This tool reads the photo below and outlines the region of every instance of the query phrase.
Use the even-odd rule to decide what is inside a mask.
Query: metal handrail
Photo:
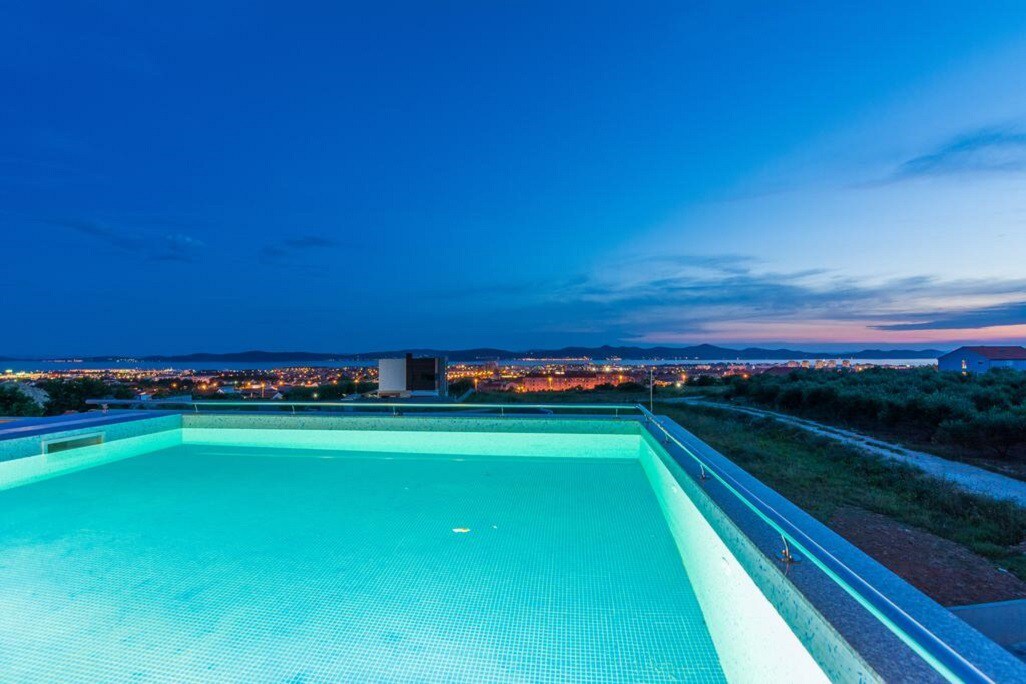
[[[515,411],[521,409],[556,411],[565,409],[570,410],[593,410],[614,413],[618,415],[620,411],[635,411],[638,407],[633,404],[602,404],[598,403],[580,404],[559,403],[543,404],[508,403],[461,403],[439,402],[395,402],[317,401],[208,400],[141,399],[88,399],[86,404],[97,406],[185,406],[197,409],[201,407],[291,407],[316,408],[403,409],[425,409],[466,410],[497,409]]]
[[[638,403],[637,408],[649,423],[657,427],[663,434],[701,467],[703,475],[710,474],[780,535],[784,541],[787,555],[791,553],[788,545],[795,548],[830,577],[843,589],[885,625],[888,629],[950,681],[990,683],[994,681],[970,661],[900,607],[816,541],[798,525],[771,506],[734,477],[706,458],[696,453],[674,436],[651,411]]]

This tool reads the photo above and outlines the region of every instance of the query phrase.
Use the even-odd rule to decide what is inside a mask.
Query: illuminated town
[[[57,370],[24,370],[4,369],[0,374],[0,382],[34,395],[41,404],[46,400],[35,386],[50,381],[94,380],[119,389],[122,395],[144,401],[152,399],[321,400],[338,400],[375,397],[380,373],[375,365],[325,366],[290,366],[268,369],[203,370],[183,368],[64,368]],[[796,370],[855,372],[883,364],[853,363],[848,360],[807,360],[779,363],[723,362],[699,363],[650,363],[595,362],[585,359],[563,360],[524,359],[506,362],[449,363],[446,374],[451,396],[456,396],[470,391],[519,393],[586,391],[601,389],[641,389],[650,386],[683,388],[689,384],[711,382],[734,376],[747,377],[760,374],[786,374]],[[893,368],[910,368],[906,365],[888,365]]]

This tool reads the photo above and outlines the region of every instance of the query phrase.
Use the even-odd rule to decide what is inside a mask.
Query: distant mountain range
[[[321,353],[301,351],[286,351],[276,352],[255,350],[232,353],[196,353],[180,355],[153,355],[133,358],[142,361],[169,362],[256,362],[265,363],[293,361],[309,362],[326,361],[363,360],[400,356],[406,353],[427,356],[444,356],[453,361],[587,358],[597,360],[615,359],[650,360],[775,360],[824,359],[934,359],[945,353],[935,349],[912,350],[902,349],[866,349],[838,352],[812,351],[751,347],[736,349],[706,344],[684,347],[667,347],[608,346],[590,347],[577,346],[554,349],[530,349],[517,351],[494,348],[481,348],[454,350],[420,348],[354,353]],[[76,357],[89,362],[124,360],[119,356],[95,356],[91,357]]]

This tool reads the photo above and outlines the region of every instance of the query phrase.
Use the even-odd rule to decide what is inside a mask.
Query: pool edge
[[[738,497],[713,478],[702,479],[702,469],[690,455],[672,442],[663,440],[657,426],[643,421],[648,435],[677,465],[692,487],[698,487],[723,518],[719,522],[736,526],[745,540],[775,565],[776,585],[797,592],[876,675],[887,681],[946,681],[939,672],[847,593],[836,582],[806,560],[790,566],[780,561],[783,545],[780,535],[739,501]],[[666,416],[655,416],[657,420],[687,448],[724,471],[783,513],[828,552],[841,560],[883,593],[912,618],[931,631],[970,662],[992,681],[1021,681],[1026,679],[1026,665],[990,639],[976,630],[771,488]]]

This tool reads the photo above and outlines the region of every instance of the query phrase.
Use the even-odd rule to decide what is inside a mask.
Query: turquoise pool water
[[[659,501],[638,456],[641,439],[623,435],[550,435],[534,441],[513,433],[447,439],[421,435],[309,436],[313,431],[184,431],[174,446],[149,450],[146,438],[136,438],[130,457],[0,491],[0,669],[6,682],[203,682],[220,681],[337,682],[341,681],[712,682],[725,680],[717,649]]]

